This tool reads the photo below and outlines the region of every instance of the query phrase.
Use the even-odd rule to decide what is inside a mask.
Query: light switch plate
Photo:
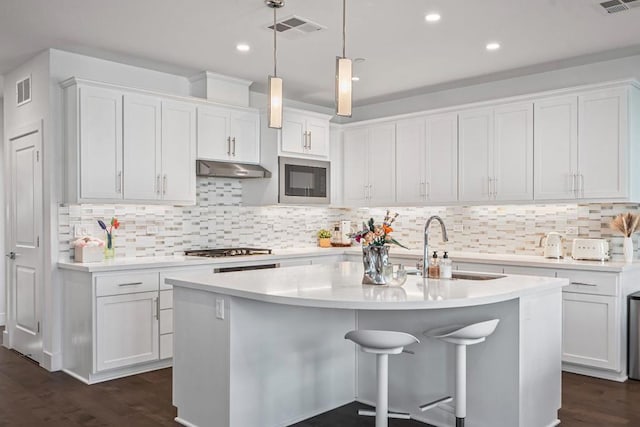
[[[77,238],[84,237],[88,235],[89,235],[88,228],[87,226],[78,224],[74,226],[74,237]]]
[[[220,298],[216,298],[215,302],[216,304],[216,318],[219,319],[224,319],[224,314],[225,316],[224,309],[224,299]]]

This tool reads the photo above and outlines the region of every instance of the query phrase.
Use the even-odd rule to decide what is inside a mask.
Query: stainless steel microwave
[[[284,157],[279,157],[279,203],[292,204],[330,204],[330,162]]]

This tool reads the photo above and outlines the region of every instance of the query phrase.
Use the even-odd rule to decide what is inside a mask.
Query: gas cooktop
[[[258,255],[271,254],[273,250],[269,249],[249,248],[220,248],[218,249],[213,249],[191,250],[185,251],[185,256],[217,257],[243,256],[254,255]]]

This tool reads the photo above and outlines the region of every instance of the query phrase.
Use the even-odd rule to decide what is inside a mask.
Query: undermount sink
[[[494,274],[473,273],[459,272],[454,272],[452,275],[452,279],[465,280],[475,280],[480,281],[489,280],[493,280],[506,277],[504,275]]]

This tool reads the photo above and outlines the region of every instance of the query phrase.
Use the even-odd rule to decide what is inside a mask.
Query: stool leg
[[[456,363],[455,386],[455,405],[456,427],[464,427],[464,423],[466,416],[466,347],[468,346],[458,344],[456,347]]]
[[[377,365],[377,391],[376,414],[376,427],[388,427],[388,354],[378,354],[376,359]]]

